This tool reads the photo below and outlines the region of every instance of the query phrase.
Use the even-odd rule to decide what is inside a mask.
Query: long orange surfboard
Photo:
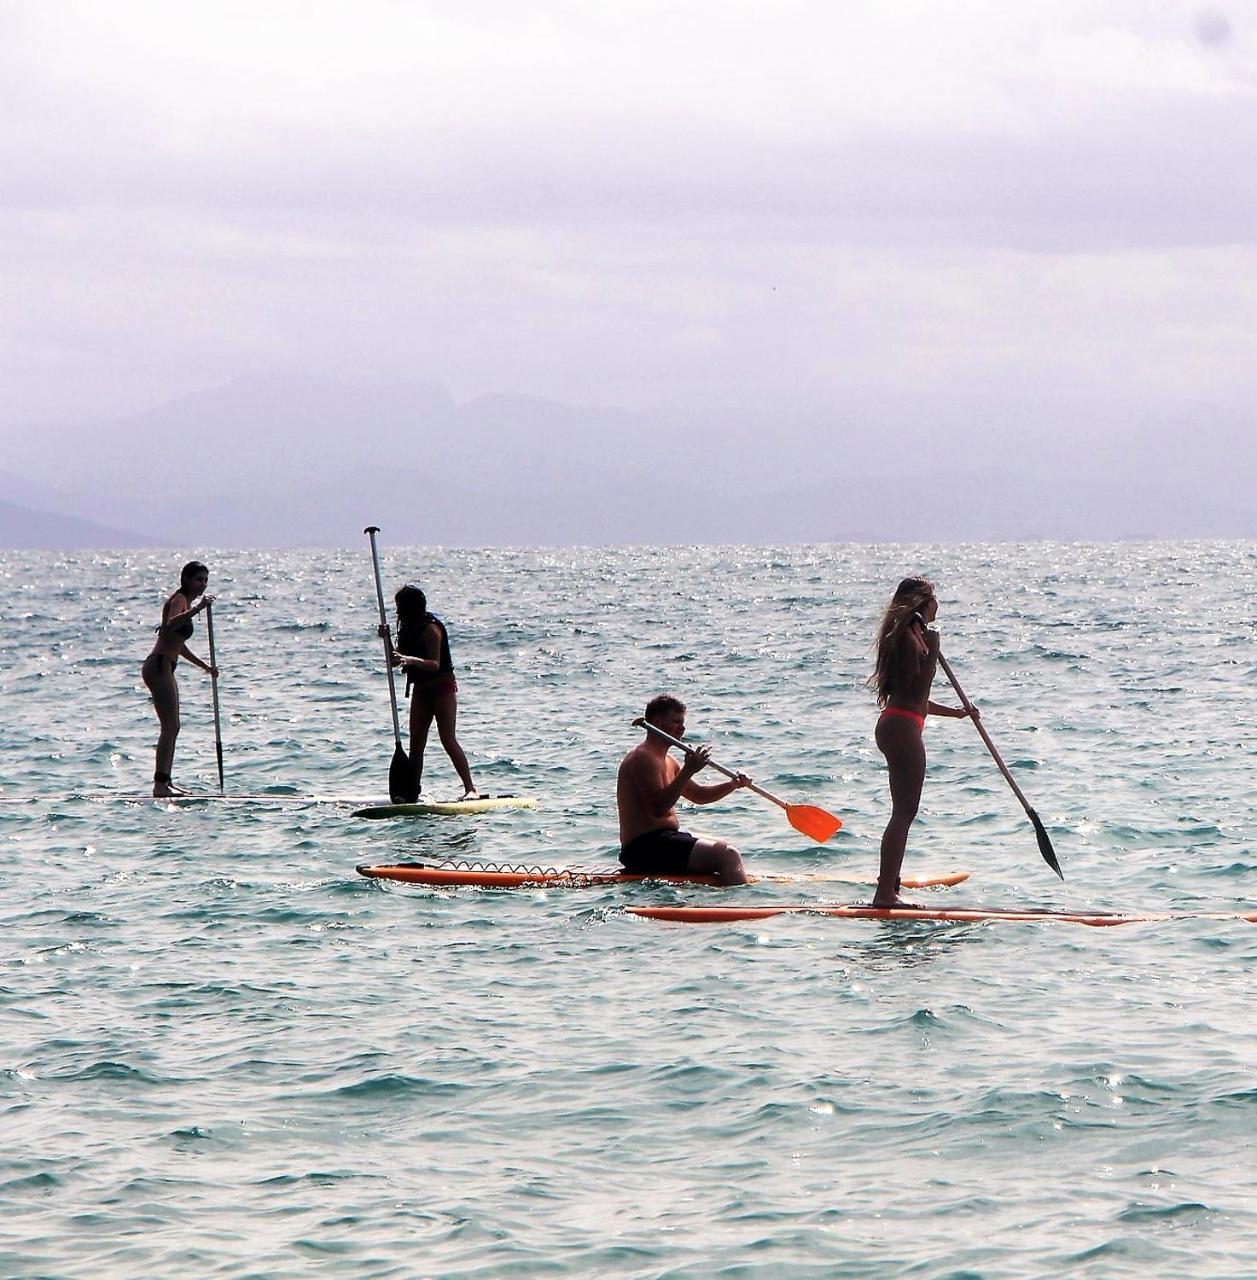
[[[1032,922],[1054,921],[1101,927],[1140,923],[1192,919],[1240,920],[1257,924],[1257,913],[1157,913],[1137,914],[1001,908],[936,908],[930,907],[876,908],[858,905],[782,904],[755,907],[671,906],[646,906],[625,908],[629,914],[651,919],[681,923],[722,924],[764,919],[786,914],[809,914],[843,918],[888,921],[906,921],[911,920],[969,922],[985,921]]]
[[[555,888],[583,888],[648,881],[719,887],[719,882],[712,875],[639,875],[608,868],[580,868],[444,866],[416,862],[379,865],[361,864],[356,869],[364,877],[439,887],[475,887],[504,889],[550,887]],[[873,883],[856,877],[816,873],[799,875],[773,874],[751,877],[750,883],[800,883],[816,881],[851,883]],[[948,887],[962,883],[970,877],[967,871],[902,879],[905,888]]]

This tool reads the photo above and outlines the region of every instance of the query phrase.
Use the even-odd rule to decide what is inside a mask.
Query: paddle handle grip
[[[220,706],[219,701],[217,668],[212,609],[212,604],[206,604],[205,609],[207,635],[211,672],[212,701],[215,733],[215,742],[220,791],[220,795],[225,793]]]
[[[400,724],[397,710],[395,685],[393,673],[393,648],[390,635],[385,635],[383,639],[383,644],[390,698],[390,705],[396,745],[401,748]],[[376,538],[376,534],[380,531],[378,526],[368,526],[364,530],[370,541],[374,575],[374,581],[381,625],[387,629],[388,625],[386,614]]]
[[[1027,812],[1031,812],[1031,805],[1021,790],[990,737],[980,719],[971,716],[972,721],[988,750],[1016,797]],[[939,652],[938,661],[966,711],[972,713],[973,707],[945,657]]]
[[[688,755],[693,754],[693,747],[675,738],[642,717],[632,722],[637,727],[644,728],[662,738]],[[752,782],[747,784],[747,789],[786,810],[790,807],[785,801]],[[707,766],[731,779],[735,779],[740,775],[716,761],[708,759]]]

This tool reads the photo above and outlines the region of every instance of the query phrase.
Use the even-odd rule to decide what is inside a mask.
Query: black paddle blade
[[[1036,812],[1032,809],[1026,809],[1034,827],[1040,852],[1047,865],[1064,881],[1065,878],[1059,864],[1050,840],[1042,822]]]
[[[394,803],[417,803],[419,793],[411,763],[405,751],[399,743],[396,747],[389,769],[389,795]]]

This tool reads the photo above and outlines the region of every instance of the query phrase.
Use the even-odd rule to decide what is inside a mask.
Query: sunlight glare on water
[[[930,903],[1223,913],[1254,905],[1257,625],[1234,591],[1257,567],[1251,544],[1193,544],[433,551],[385,549],[386,590],[415,579],[449,627],[460,688],[459,732],[481,790],[536,794],[538,810],[382,823],[353,818],[351,803],[292,804],[302,794],[382,799],[393,747],[368,551],[200,553],[212,571],[228,791],[272,799],[175,807],[146,800],[156,723],[138,672],[180,559],[167,553],[0,554],[0,692],[5,710],[0,830],[5,846],[0,1271],[7,1275],[402,1276],[420,1275],[1239,1275],[1251,1272],[1257,1091],[1251,1009],[1257,928],[1234,920],[1191,919],[1096,930],[1058,923],[892,924],[797,915],[718,927],[663,925],[624,914],[628,903],[808,901],[863,897],[866,887],[817,882],[722,891],[649,885],[511,892],[429,890],[361,879],[357,863],[453,856],[545,865],[615,860],[614,772],[648,696],[669,689],[689,703],[689,735],[778,794],[830,808],[846,825],[828,845],[810,844],[769,804],[745,794],[682,820],[738,843],[753,870],[871,876],[888,805],[866,678],[879,610],[902,574],[922,571],[937,580],[944,651],[1050,834],[1068,880],[1047,871],[1024,814],[966,721],[929,723],[930,771],[905,873],[970,869],[964,886],[925,893]],[[208,679],[185,663],[176,780],[201,792],[217,789]],[[424,780],[430,793],[457,795],[457,779],[434,740]]]

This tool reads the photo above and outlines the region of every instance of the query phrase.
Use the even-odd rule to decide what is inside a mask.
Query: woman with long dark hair
[[[937,616],[938,603],[933,583],[922,577],[903,578],[884,613],[875,645],[875,669],[871,679],[881,711],[874,738],[887,763],[893,812],[882,837],[878,883],[873,901],[875,908],[905,905],[899,894],[899,880],[909,829],[918,811],[926,769],[923,733],[927,715],[966,718],[968,710],[939,705],[929,698],[938,662],[939,635],[927,627]]]
[[[421,788],[424,754],[429,731],[435,719],[441,744],[455,768],[464,788],[464,799],[478,798],[466,756],[456,737],[457,705],[457,687],[446,628],[439,618],[428,612],[425,592],[409,583],[395,593],[398,626],[393,661],[403,669],[407,677],[406,692],[411,701],[409,718],[410,756],[417,790]]]
[[[219,671],[190,651],[186,643],[193,633],[193,617],[213,603],[215,597],[205,594],[209,574],[207,567],[196,560],[183,565],[180,576],[180,586],[165,601],[154,647],[142,666],[142,677],[152,696],[159,721],[160,731],[156,749],[153,795],[159,797],[188,794],[171,782],[171,774],[175,744],[180,729],[179,694],[175,671],[178,660],[181,656],[215,677]]]

